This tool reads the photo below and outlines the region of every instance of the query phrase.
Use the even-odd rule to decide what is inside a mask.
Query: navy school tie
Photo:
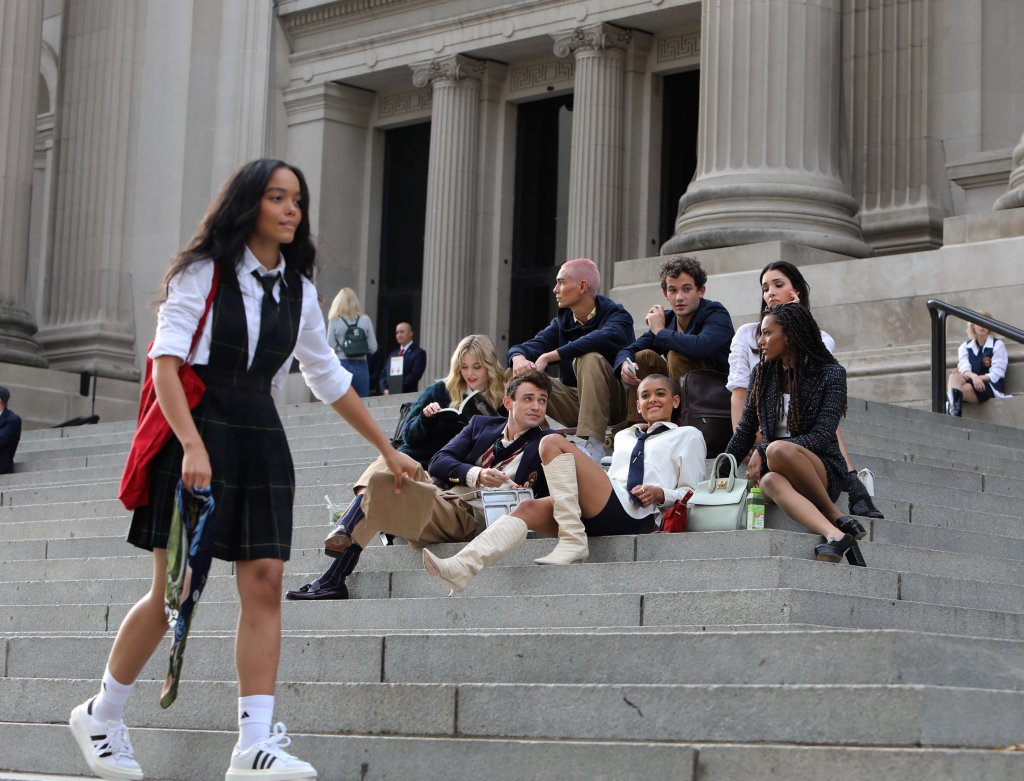
[[[632,495],[632,489],[643,483],[644,473],[644,452],[646,440],[650,437],[669,430],[670,427],[657,424],[647,431],[636,430],[637,442],[632,451],[630,458],[627,480],[627,490],[630,494],[630,499],[634,504],[641,505],[641,500]]]
[[[261,274],[259,270],[253,270],[252,274],[262,285],[264,293],[261,306],[260,333],[260,342],[265,334],[276,329],[279,317],[279,310],[278,303],[273,296],[273,289],[280,276],[280,271],[265,275]]]

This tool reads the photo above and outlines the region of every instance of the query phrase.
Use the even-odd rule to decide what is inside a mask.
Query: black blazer
[[[828,492],[833,501],[838,498],[846,471],[846,463],[838,444],[836,433],[847,404],[847,381],[845,368],[838,364],[823,364],[805,369],[800,386],[796,391],[800,412],[801,426],[799,431],[790,430],[790,441],[806,448],[818,456],[825,466],[829,481]],[[765,453],[768,444],[776,439],[780,393],[778,378],[773,366],[770,371],[758,410],[753,406],[753,394],[749,391],[741,419],[726,449],[739,461],[752,447],[759,429],[762,435],[762,444],[757,447],[763,460],[763,473],[768,471]],[[752,389],[762,365],[758,364],[752,371],[748,387]]]
[[[21,418],[10,408],[6,408],[0,416],[0,474],[7,474],[13,472],[13,459],[20,440],[22,424]]]
[[[403,392],[415,392],[418,388],[418,384],[426,368],[426,352],[414,342],[407,350],[404,356],[403,371]],[[399,356],[400,347],[391,352],[385,360],[383,368],[379,378],[379,387],[382,392],[389,388],[389,380],[390,358]]]
[[[476,416],[471,419],[468,425],[434,456],[430,463],[428,471],[439,487],[446,488],[458,485],[465,486],[467,474],[485,452],[500,438],[507,421],[505,417],[492,417]],[[528,441],[514,478],[517,484],[533,488],[535,498],[549,495],[539,454],[539,443],[544,436],[555,435],[555,431],[536,428],[528,432]]]

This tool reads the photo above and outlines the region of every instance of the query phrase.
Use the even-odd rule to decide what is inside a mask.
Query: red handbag
[[[121,479],[118,497],[127,510],[132,510],[149,504],[149,477],[153,459],[170,438],[172,431],[158,404],[152,377],[152,360],[147,356],[153,346],[151,341],[147,350],[145,374],[140,400],[138,421]],[[179,376],[190,410],[194,409],[202,398],[206,386],[186,360],[179,367]],[[201,335],[215,295],[219,285],[220,267],[215,261],[211,288],[189,350],[189,357],[195,349]]]
[[[692,495],[692,490],[688,490],[687,494],[683,498],[678,500],[663,514],[661,527],[659,531],[663,533],[685,533],[688,519],[687,512],[687,503]]]

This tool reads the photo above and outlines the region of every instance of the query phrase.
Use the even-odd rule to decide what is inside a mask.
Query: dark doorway
[[[692,70],[663,77],[663,100],[661,182],[660,246],[673,236],[680,198],[686,191],[696,171],[699,106],[700,70]]]
[[[371,379],[374,367],[379,372],[386,354],[398,346],[393,333],[398,322],[409,322],[416,332],[420,324],[430,130],[430,122],[385,130],[379,284],[375,329],[380,347],[371,362]]]
[[[509,345],[515,345],[532,337],[551,320],[556,311],[552,290],[555,276],[554,268],[565,261],[568,188],[572,119],[572,95],[566,95],[522,104],[518,107],[517,118],[514,224],[510,303]]]

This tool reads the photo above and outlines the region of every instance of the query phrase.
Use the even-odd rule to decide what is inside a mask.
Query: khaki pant
[[[638,367],[637,376],[640,380],[651,374],[660,374],[668,376],[672,381],[678,391],[680,379],[687,373],[692,370],[705,368],[704,360],[694,359],[677,352],[669,351],[667,358],[652,350],[646,349],[637,352],[634,359]],[[628,423],[636,423],[643,420],[637,409],[638,386],[627,386],[627,397]]]
[[[621,384],[614,376],[611,366],[600,353],[588,353],[574,360],[573,366],[577,379],[577,388],[569,387],[554,379],[548,403],[547,414],[568,428],[575,427],[577,435],[584,438],[595,436],[603,440],[608,426],[621,422],[625,416],[625,395]]]
[[[477,522],[471,511],[452,492],[444,492],[432,484],[427,473],[420,467],[412,479],[404,476],[401,493],[395,494],[393,477],[382,457],[378,457],[363,473],[354,486],[355,491],[365,488],[362,509],[366,518],[356,526],[352,534],[353,540],[365,549],[379,531],[403,537],[414,549],[440,542],[466,542],[477,534]]]

